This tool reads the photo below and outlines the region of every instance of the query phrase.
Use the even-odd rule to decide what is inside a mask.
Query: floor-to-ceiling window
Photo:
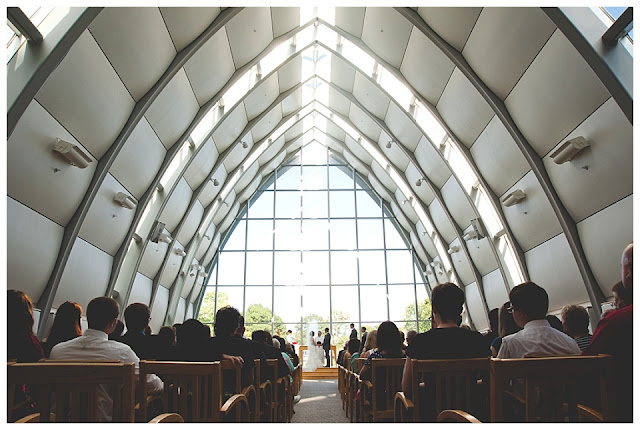
[[[212,323],[215,310],[226,305],[234,306],[243,313],[248,332],[263,328],[274,334],[280,329],[283,335],[291,328],[297,343],[307,345],[308,333],[329,327],[336,345],[341,346],[348,339],[350,323],[372,329],[389,318],[404,332],[419,327],[422,332],[427,328],[430,308],[421,272],[394,218],[383,206],[381,200],[347,163],[317,141],[312,141],[277,171],[249,201],[248,206],[241,212],[217,257],[200,310],[198,318],[205,323]]]

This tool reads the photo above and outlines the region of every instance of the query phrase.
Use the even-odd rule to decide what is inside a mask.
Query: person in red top
[[[631,302],[628,306],[610,313],[599,322],[589,346],[583,351],[582,355],[611,354],[614,358],[614,381],[615,397],[612,403],[616,409],[616,421],[623,422],[633,422],[633,303]],[[622,268],[622,282],[628,297],[632,300],[633,279],[632,274],[633,265],[632,260],[633,242],[624,249],[621,260]]]

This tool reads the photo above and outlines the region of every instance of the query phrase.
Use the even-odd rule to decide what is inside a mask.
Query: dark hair
[[[385,358],[398,358],[402,356],[402,344],[399,332],[397,327],[392,321],[383,321],[378,328],[377,341],[377,347],[379,351],[385,351]]]
[[[347,345],[347,349],[350,354],[353,354],[359,351],[360,347],[360,342],[357,338],[353,338],[349,340]]]
[[[589,317],[586,309],[581,306],[573,305],[567,305],[562,310],[561,314],[567,334],[572,335],[580,335],[588,333]]]
[[[20,336],[33,334],[34,317],[33,316],[33,306],[30,298],[24,292],[16,290],[7,290],[7,309],[8,331],[10,336],[13,335]]]
[[[88,322],[88,327],[91,329],[100,330],[104,330],[113,320],[117,318],[119,311],[119,306],[116,300],[109,297],[97,297],[89,302],[86,313]]]
[[[503,338],[508,335],[513,334],[523,329],[516,324],[512,314],[507,310],[511,306],[511,302],[505,302],[501,307],[499,311],[499,326],[498,333],[501,338]]]
[[[150,311],[149,307],[145,304],[141,303],[133,303],[128,306],[125,310],[124,315],[126,325],[128,331],[141,331],[145,329],[148,325],[150,317]]]
[[[354,323],[350,323],[350,327],[353,328],[355,327]]]
[[[524,313],[530,320],[540,320],[545,319],[548,309],[549,300],[547,292],[543,288],[532,282],[525,282],[513,288],[509,295],[512,308],[517,309]]]
[[[168,326],[162,326],[158,332],[157,336],[162,342],[175,347],[176,341],[176,332],[175,328]]]
[[[270,334],[263,330],[256,330],[252,332],[251,337],[253,341],[256,341],[260,343],[264,343],[269,344],[270,338],[271,340]]]
[[[561,320],[556,316],[554,315],[547,315],[545,318],[553,328],[562,332],[564,332],[564,329],[563,329]]]
[[[439,314],[443,322],[450,321],[458,323],[459,320],[462,313],[465,296],[463,291],[453,283],[445,283],[436,286],[432,291],[431,295],[432,311]]]
[[[407,333],[406,338],[407,344],[410,344],[411,340],[417,335],[417,331],[415,330],[409,330]]]
[[[182,323],[180,334],[180,338],[178,340],[178,345],[182,346],[185,345],[191,345],[191,346],[199,344],[207,341],[206,329],[204,325],[199,321],[195,319],[188,319]]]
[[[325,333],[328,332],[329,332],[329,328],[325,328]]]
[[[230,306],[225,306],[217,311],[214,326],[214,331],[216,336],[230,336],[234,334],[239,324],[240,315],[239,311],[235,308]]]
[[[364,326],[362,326],[361,329],[361,331],[366,331],[366,327]]]
[[[488,313],[488,317],[490,325],[490,329],[492,333],[497,333],[498,329],[499,312],[499,308],[494,308]]]
[[[57,309],[52,327],[47,338],[47,344],[48,348],[51,348],[59,343],[72,339],[82,335],[81,322],[82,309],[79,303],[67,301],[62,304]]]

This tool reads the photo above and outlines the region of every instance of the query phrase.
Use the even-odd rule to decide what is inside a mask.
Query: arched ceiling
[[[477,329],[487,328],[486,312],[507,300],[509,288],[529,278],[548,290],[553,311],[568,303],[602,303],[619,277],[616,258],[632,237],[632,131],[624,76],[632,59],[628,46],[616,46],[617,66],[604,67],[596,49],[584,50],[585,41],[572,37],[580,25],[605,28],[596,11],[522,8],[262,8],[153,8],[53,9],[42,50],[25,45],[8,62],[8,285],[28,292],[44,315],[67,299],[85,304],[96,295],[114,295],[123,307],[138,300],[149,304],[157,324],[174,322],[177,306],[196,310],[205,278],[186,276],[194,264],[210,269],[218,247],[242,206],[277,167],[304,144],[316,139],[343,156],[380,195],[408,234],[431,286],[450,279],[465,289],[469,314]],[[93,160],[84,170],[67,164],[50,149],[57,137],[76,145]],[[571,162],[556,165],[550,156],[565,140],[584,135],[591,145]],[[112,199],[121,192],[138,202],[134,209],[121,208]],[[518,189],[527,197],[508,207],[501,200]],[[472,238],[476,219],[485,237]],[[156,240],[162,222],[168,243]]]

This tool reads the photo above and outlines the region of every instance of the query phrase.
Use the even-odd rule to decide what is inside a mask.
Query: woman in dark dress
[[[59,343],[73,339],[82,335],[81,323],[82,307],[77,303],[68,301],[61,304],[56,312],[54,321],[49,334],[47,338],[43,341],[42,346],[46,357],[49,357],[52,348]]]

